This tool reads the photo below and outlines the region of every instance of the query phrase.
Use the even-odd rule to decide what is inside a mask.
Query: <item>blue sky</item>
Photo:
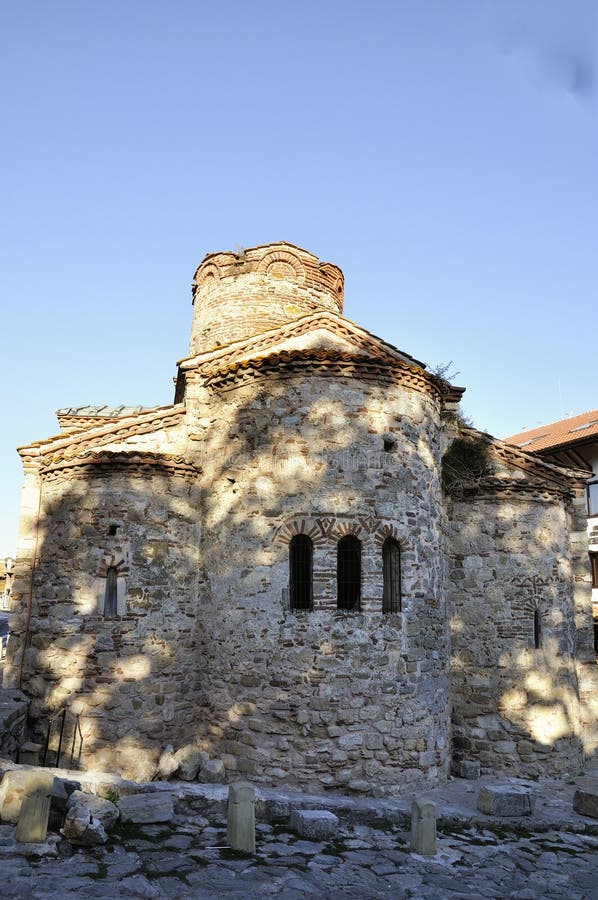
[[[2,439],[0,443],[0,556],[14,550],[21,472],[15,446],[56,433],[56,408],[84,404],[163,404],[171,401],[175,361],[186,354],[191,317],[190,281],[205,252],[286,239],[344,269],[347,316],[432,366],[452,361],[457,383],[467,386],[463,406],[477,426],[500,436],[598,406],[595,354],[598,183],[597,4],[589,2],[483,2],[479,0],[404,2],[398,0],[223,3],[182,0],[24,0],[0,5],[0,72],[2,88],[0,283],[3,301]]]

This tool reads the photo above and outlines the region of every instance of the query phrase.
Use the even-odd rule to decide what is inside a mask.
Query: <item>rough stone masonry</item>
[[[463,389],[452,386],[418,361],[343,317],[343,273],[304,250],[285,242],[207,256],[195,273],[190,354],[180,361],[172,406],[66,409],[59,412],[62,433],[20,449],[25,479],[5,685],[22,688],[29,700],[28,736],[43,743],[50,718],[66,706],[64,745],[79,763],[141,779],[151,777],[165,748],[203,751],[223,777],[315,790],[332,789],[382,796],[405,788],[442,783],[453,764],[478,759],[482,770],[531,775],[579,768],[596,745],[596,673],[582,508],[584,474],[551,465],[462,424],[458,408]]]

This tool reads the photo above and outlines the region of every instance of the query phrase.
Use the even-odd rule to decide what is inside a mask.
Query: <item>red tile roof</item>
[[[506,438],[505,442],[522,448],[531,452],[536,452],[568,445],[576,444],[589,438],[598,438],[598,410],[595,409],[573,417],[537,427]]]

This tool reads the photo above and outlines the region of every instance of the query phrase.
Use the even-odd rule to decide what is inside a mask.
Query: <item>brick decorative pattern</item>
[[[361,598],[361,611],[365,613],[380,613],[382,609],[381,579],[382,569],[382,547],[388,537],[394,538],[401,548],[402,564],[402,584],[403,604],[407,606],[419,591],[418,572],[411,564],[414,558],[410,552],[413,548],[409,539],[397,524],[385,521],[375,516],[359,515],[353,517],[341,516],[334,514],[311,517],[307,513],[294,516],[279,528],[273,540],[274,546],[281,547],[286,554],[291,540],[297,534],[306,534],[311,540],[314,548],[313,565],[314,588],[313,597],[314,610],[336,610],[337,605],[336,590],[336,567],[334,563],[337,546],[342,537],[352,534],[360,540],[362,548],[362,583],[365,588],[374,583],[375,589]]]
[[[378,338],[373,337],[369,332],[337,314],[317,308],[314,313],[292,321],[263,333],[238,341],[234,341],[223,347],[189,357],[182,361],[181,368],[195,368],[199,365],[211,371],[251,357],[260,357],[281,343],[307,335],[316,330],[323,329],[340,338],[345,339],[355,345],[357,350],[371,357],[383,359],[387,362],[399,360],[405,362],[416,363],[417,361]],[[427,371],[425,376],[438,383],[438,379]],[[462,393],[463,389],[457,389]]]
[[[263,379],[271,381],[273,377],[283,378],[298,373],[307,376],[330,375],[335,378],[353,378],[358,374],[361,379],[370,380],[376,383],[395,381],[405,384],[414,389],[426,393],[440,401],[441,393],[435,383],[425,376],[421,370],[405,366],[399,363],[389,364],[357,356],[340,354],[327,351],[285,351],[265,357],[246,360],[206,374],[203,382],[206,386],[221,389],[234,389],[240,384]]]
[[[281,542],[287,546],[291,538],[297,534],[305,534],[310,537],[315,547],[322,547],[328,540],[337,541],[347,534],[353,534],[361,540],[371,536],[374,542],[381,548],[387,538],[392,537],[398,542],[402,550],[410,549],[409,541],[394,524],[382,521],[378,518],[373,516],[358,515],[353,519],[345,520],[337,515],[319,516],[314,518],[306,514],[298,514],[280,528],[274,538],[275,543]]]
[[[281,244],[255,248],[238,255],[231,253],[210,254],[195,273],[193,294],[194,312],[190,350],[191,354],[209,350],[270,329],[320,309],[341,313],[343,305],[343,278],[341,270],[329,263],[320,264],[317,257],[290,244]]]
[[[137,451],[121,452],[105,452],[89,453],[83,458],[79,457],[53,462],[39,468],[40,473],[45,481],[66,476],[74,477],[111,479],[115,473],[125,472],[130,476],[144,476],[157,474],[177,476],[199,475],[201,468],[180,456]]]

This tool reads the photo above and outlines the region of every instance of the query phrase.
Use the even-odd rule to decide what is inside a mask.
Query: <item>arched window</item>
[[[383,562],[383,613],[393,613],[401,611],[401,556],[399,543],[389,536],[385,541],[382,548]]]
[[[118,569],[114,566],[108,568],[106,575],[106,582],[104,600],[104,607],[103,611],[104,617],[115,617],[117,613]]]
[[[289,547],[290,589],[290,603],[291,609],[311,609],[313,602],[312,590],[313,552],[313,545],[311,539],[306,534],[297,534],[291,539]]]
[[[347,535],[338,542],[337,549],[337,609],[359,611],[360,607],[361,581],[361,542],[353,535]]]
[[[541,616],[539,609],[535,607],[534,612],[533,622],[534,636],[534,648],[538,650],[541,646],[542,642]]]

